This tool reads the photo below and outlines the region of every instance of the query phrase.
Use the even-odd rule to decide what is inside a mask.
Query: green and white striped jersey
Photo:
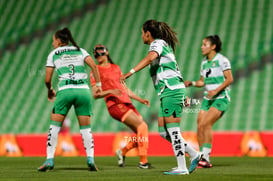
[[[164,40],[160,39],[156,39],[150,44],[149,51],[154,51],[158,53],[158,55],[157,59],[153,61],[150,65],[150,74],[152,78],[154,85],[156,91],[159,96],[163,93],[165,88],[167,87],[171,90],[185,88],[185,86],[183,82],[183,79],[176,61],[175,56],[171,47]]]
[[[56,69],[58,76],[59,81],[58,88],[59,91],[64,89],[73,88],[80,88],[89,89],[88,83],[87,80],[88,76],[85,70],[84,63],[84,59],[89,55],[86,50],[85,50],[81,48],[79,52],[76,47],[72,46],[63,46],[55,49],[48,55],[46,66],[48,67],[52,67],[56,68]]]
[[[230,62],[225,56],[221,55],[223,54],[217,53],[211,61],[208,61],[207,57],[204,58],[201,64],[201,70],[200,75],[204,78],[205,88],[204,99],[208,99],[206,96],[208,91],[213,90],[214,90],[218,87],[225,81],[224,72],[226,70],[232,69],[231,68]],[[217,95],[212,98],[212,100],[217,99],[223,98],[227,98],[230,102],[230,87],[228,86],[222,91]]]

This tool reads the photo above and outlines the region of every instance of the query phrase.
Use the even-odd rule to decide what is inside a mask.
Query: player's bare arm
[[[121,83],[124,83],[125,81],[125,79],[129,78],[132,74],[141,70],[147,66],[158,57],[158,54],[154,51],[150,51],[147,56],[140,61],[134,68],[130,70],[131,71],[127,73],[123,75],[122,75],[120,79]]]

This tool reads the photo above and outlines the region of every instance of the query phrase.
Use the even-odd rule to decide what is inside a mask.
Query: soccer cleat
[[[54,162],[52,157],[51,159],[47,159],[43,164],[43,165],[38,168],[38,171],[44,172],[50,170],[52,170],[54,167]]]
[[[120,167],[124,167],[125,165],[125,156],[122,155],[122,153],[121,149],[119,149],[116,151],[116,155],[118,159],[118,164]]]
[[[138,167],[142,169],[151,169],[152,168],[151,164],[147,162],[148,163],[143,164],[142,162],[139,162]]]
[[[197,153],[197,156],[195,158],[191,159],[191,163],[189,169],[189,173],[192,173],[194,170],[195,172],[195,170],[197,167],[200,160],[202,159],[203,155],[202,153]]]
[[[90,171],[97,171],[98,170],[94,162],[94,161],[93,157],[87,157],[87,164],[89,168]]]
[[[199,161],[197,169],[198,168],[211,168],[212,166],[212,164],[204,158],[203,158]]]
[[[164,172],[165,175],[188,175],[189,174],[188,170],[173,169],[170,171]]]

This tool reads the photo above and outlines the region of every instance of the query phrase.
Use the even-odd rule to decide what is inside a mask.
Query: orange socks
[[[138,149],[140,157],[140,162],[144,163],[143,164],[148,162],[147,158],[148,144],[148,127],[146,123],[144,122],[138,126],[137,131],[137,135]]]
[[[135,147],[137,147],[137,142],[133,141],[129,141],[127,145],[122,149],[122,155],[124,156],[127,152]]]

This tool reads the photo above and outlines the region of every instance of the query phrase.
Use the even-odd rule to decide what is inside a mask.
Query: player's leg
[[[174,152],[177,160],[177,163],[178,167],[168,172],[165,172],[165,174],[182,174],[180,175],[191,173],[195,170],[198,164],[202,157],[202,154],[198,152],[189,144],[184,140],[181,134],[180,127],[180,122],[181,118],[180,117],[176,118],[173,116],[165,118],[165,120],[168,132],[171,138],[172,143]],[[185,159],[185,152],[186,152],[190,155],[191,161],[191,165],[190,163],[189,169],[187,169]]]
[[[65,96],[67,95],[67,91],[63,90],[63,91],[58,92],[54,103],[54,107],[52,112],[51,115],[50,128],[49,126],[47,145],[47,159],[42,166],[38,168],[38,171],[46,171],[54,168],[54,156],[57,144],[59,131],[60,131],[61,127],[67,113],[71,106],[71,100],[69,96]]]
[[[165,122],[164,123],[164,118],[162,116],[164,115],[160,115],[160,117],[158,119],[158,131],[161,137],[165,139],[169,142],[171,143],[171,139],[169,134],[168,133]]]
[[[118,104],[115,104],[110,107],[108,107],[108,111],[112,118],[113,118],[121,122],[124,122],[125,120],[130,114],[134,110],[130,110],[125,104],[121,103],[116,103]],[[116,155],[118,159],[118,164],[120,167],[124,167],[125,165],[125,156],[128,151],[136,147],[137,147],[137,143],[131,139],[127,139],[130,141],[128,142],[127,142],[126,146],[121,149],[116,150]],[[131,128],[129,124],[128,128],[129,127],[134,131],[132,132],[137,133],[137,127],[135,126],[131,126]]]
[[[182,110],[182,99],[174,96],[170,96],[161,98],[161,101],[159,113],[159,118],[158,122],[160,127],[163,127],[162,123],[162,119],[164,122],[164,126],[167,130],[167,135],[171,136],[170,137],[170,138],[177,163],[177,168],[167,172],[164,172],[164,174],[177,174],[184,175],[189,173],[187,167],[186,168],[185,153],[185,143],[183,138],[182,137],[180,129],[180,125]]]
[[[125,164],[125,156],[128,151],[135,147],[138,147],[140,156],[140,160],[144,165],[148,165],[147,162],[148,137],[148,128],[146,124],[140,115],[132,104],[116,104],[108,108],[109,114],[115,119],[122,122],[123,123],[127,126],[135,133],[136,133],[136,138],[132,139],[128,139],[130,140],[124,148],[116,151],[116,154],[118,158],[118,165],[120,166],[124,166]],[[138,141],[140,137],[142,143],[138,145]]]
[[[222,118],[221,117],[228,108],[230,101],[226,98],[222,99],[218,99],[211,101],[210,107],[207,113],[202,122],[201,126],[204,131],[204,139],[203,150],[204,158],[199,164],[201,167],[208,168],[212,167],[209,156],[211,151],[213,135],[212,127],[218,119]]]
[[[204,151],[203,150],[204,138],[204,134],[203,127],[201,126],[204,119],[207,113],[207,111],[201,110],[200,110],[198,114],[197,123],[197,138],[199,146],[200,152]]]
[[[125,124],[127,126],[135,133],[137,138],[137,127],[142,123],[140,122],[138,117],[134,112],[133,110],[128,109],[126,105],[124,104],[119,104],[121,105],[115,107],[117,108],[116,115],[119,111],[119,117],[121,118],[117,118],[117,115],[115,116],[117,120],[119,120]],[[138,147],[138,143],[137,143],[136,139],[130,138],[126,145],[122,149],[118,149],[116,152],[116,153],[118,160],[118,164],[120,167],[124,167],[125,165],[125,156],[127,152],[134,148]],[[113,108],[112,107],[110,114],[113,116],[113,114],[111,114],[113,112]],[[125,110],[128,112],[122,113],[122,112],[121,110]]]
[[[199,166],[206,168],[209,168],[213,166],[210,163],[209,154],[210,156],[212,143],[213,134],[212,127],[215,122],[221,117],[222,111],[220,111],[213,107],[211,107],[206,115],[203,120],[201,124],[202,130],[203,128],[204,137],[203,142],[204,140],[203,147],[203,156],[204,158],[201,162],[200,160]]]
[[[197,152],[190,144],[186,143],[186,141],[182,138],[185,143],[185,152],[188,153],[191,159],[192,166],[190,167],[191,169],[189,171],[190,173],[193,172],[196,167],[197,162],[201,159],[202,154]],[[170,135],[169,135],[166,127],[164,121],[163,117],[159,117],[158,122],[159,133],[161,137],[162,137],[171,143],[171,139]]]
[[[91,129],[91,117],[92,113],[91,106],[91,98],[90,93],[88,89],[79,89],[76,96],[74,105],[75,111],[77,115],[78,121],[79,121],[80,131],[87,156],[87,164],[89,168],[90,171],[97,171],[97,168],[94,161],[94,146],[93,137]]]
[[[90,120],[91,120],[90,116],[78,116],[79,123],[80,127],[80,131],[82,138],[85,150],[86,150],[87,158],[87,164],[91,172],[92,171],[97,171],[97,168],[95,164],[94,157],[94,146],[93,137],[91,129]]]
[[[47,159],[38,169],[38,171],[45,171],[50,170],[54,168],[54,156],[57,144],[59,131],[60,131],[65,116],[60,114],[56,114],[52,113],[51,116],[50,127],[49,127],[47,143]]]
[[[135,141],[131,141],[131,139],[126,145],[126,146],[121,149],[116,150],[116,155],[118,159],[118,164],[120,167],[124,167],[125,165],[125,156],[127,152],[136,147],[137,147],[137,143]]]
[[[139,167],[142,168],[150,168],[150,163],[149,165],[147,157],[148,143],[148,127],[145,121],[143,121],[141,116],[139,114],[134,108],[129,109],[132,110],[127,116],[124,120],[123,123],[125,124],[133,130],[136,134],[136,139],[135,139],[137,144],[136,144],[138,148],[140,159]],[[123,155],[125,155],[125,153],[123,150]],[[133,143],[129,143],[127,144],[131,144]]]
[[[164,117],[164,121],[165,120],[168,133],[170,135],[171,141],[173,148],[174,153],[176,158],[177,164],[177,168],[172,170],[168,172],[164,172],[164,174],[177,174],[184,175],[189,173],[187,167],[186,168],[185,153],[185,143],[183,138],[182,137],[180,129],[180,122],[181,118],[179,117],[170,116],[168,117]]]

